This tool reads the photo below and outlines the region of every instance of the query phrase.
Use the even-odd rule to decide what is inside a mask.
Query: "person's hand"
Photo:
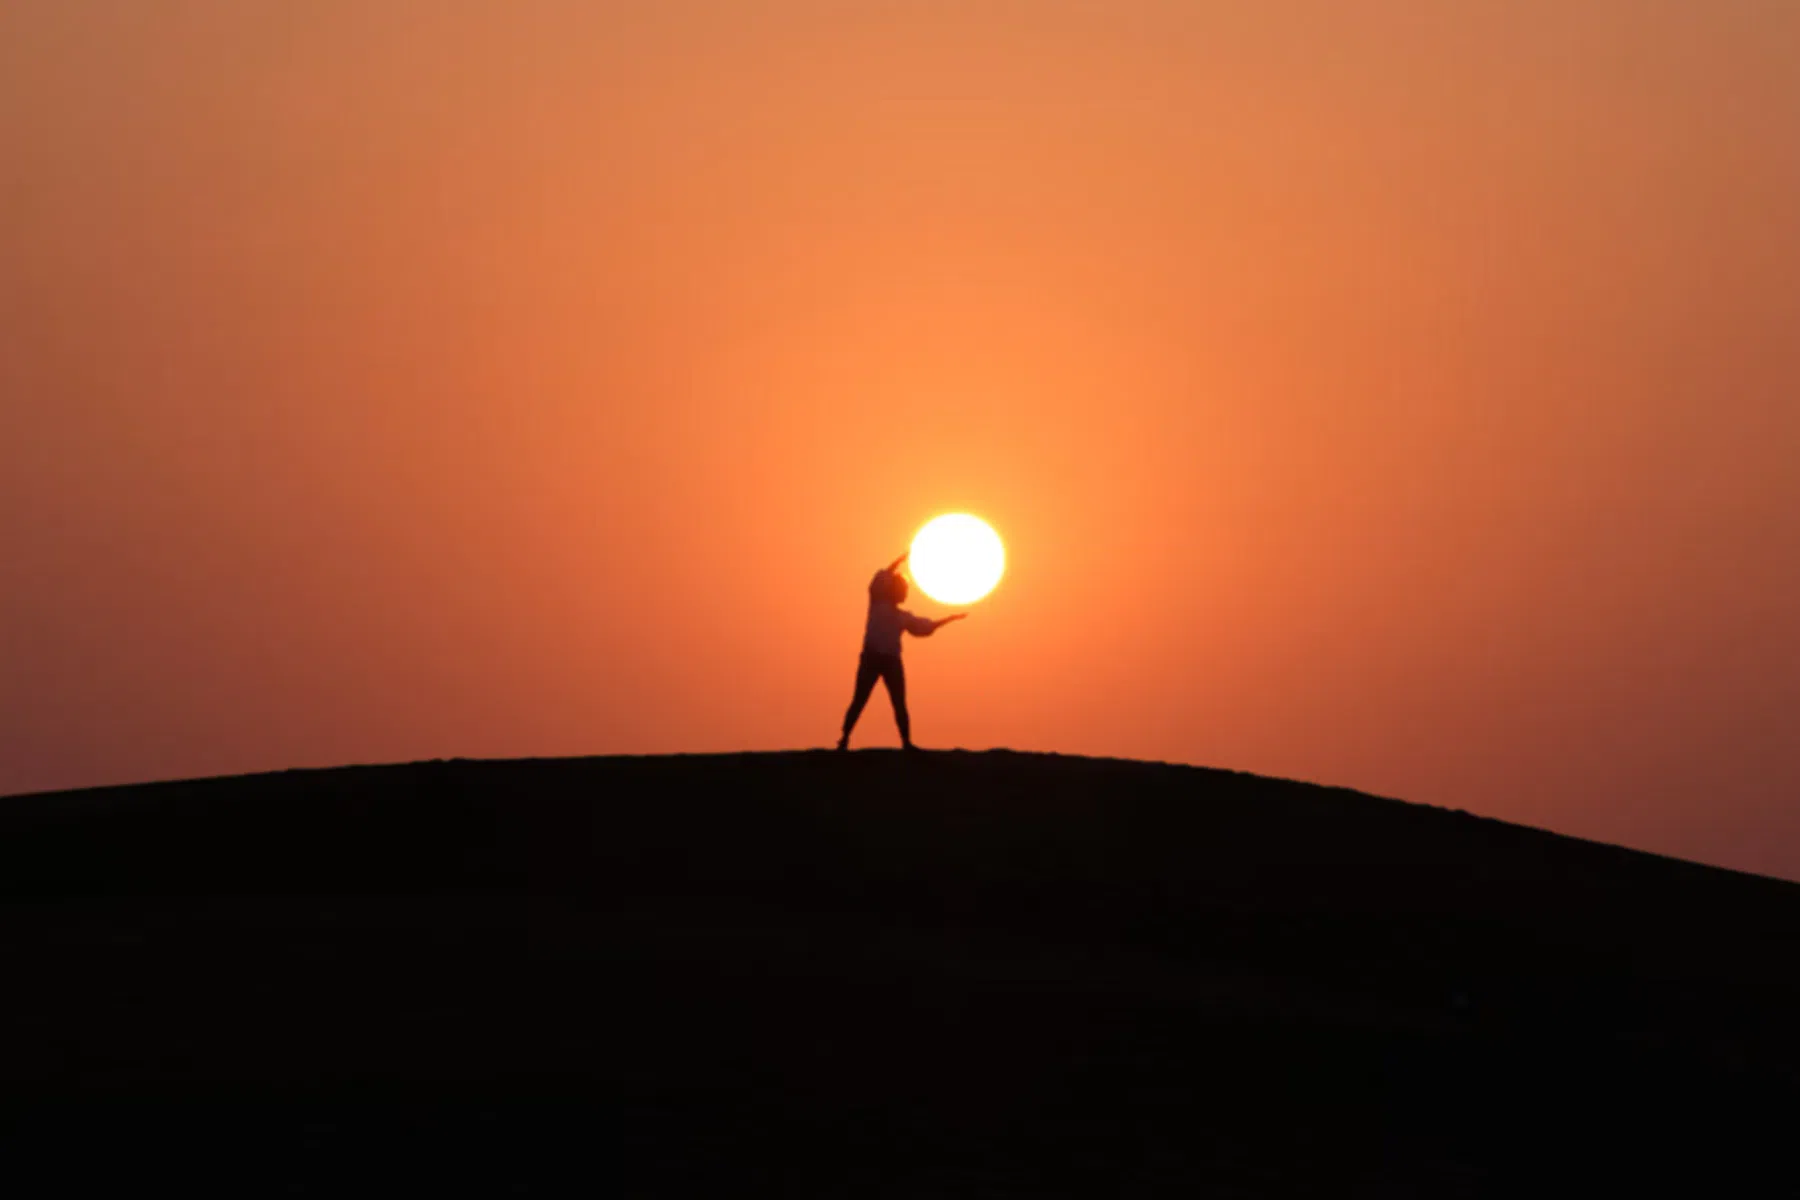
[[[958,613],[941,619],[937,624],[942,625],[947,624],[964,619],[970,614],[966,613]]]
[[[887,571],[891,573],[897,571],[900,566],[908,559],[910,551],[898,557],[888,566]]]

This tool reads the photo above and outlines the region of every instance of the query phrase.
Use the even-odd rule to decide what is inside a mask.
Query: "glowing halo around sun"
[[[908,562],[913,580],[930,598],[944,604],[963,605],[982,599],[997,585],[1005,570],[1005,549],[999,537],[987,523],[969,514],[955,513],[936,517],[919,530],[911,545]]]

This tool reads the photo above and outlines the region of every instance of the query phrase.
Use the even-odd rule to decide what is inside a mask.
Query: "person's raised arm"
[[[884,569],[889,573],[895,573],[909,556],[909,551],[898,557]]]

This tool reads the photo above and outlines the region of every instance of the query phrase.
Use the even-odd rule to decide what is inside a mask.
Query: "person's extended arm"
[[[964,618],[967,614],[958,614],[935,620],[909,613],[904,613],[904,629],[916,637],[928,637],[942,626]]]

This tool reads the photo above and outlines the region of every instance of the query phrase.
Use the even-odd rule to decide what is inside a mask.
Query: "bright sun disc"
[[[1005,552],[1001,540],[991,527],[975,516],[960,513],[940,516],[927,523],[914,537],[908,558],[913,581],[929,596],[940,603],[956,605],[969,604],[987,595],[999,581],[1005,569]]]

